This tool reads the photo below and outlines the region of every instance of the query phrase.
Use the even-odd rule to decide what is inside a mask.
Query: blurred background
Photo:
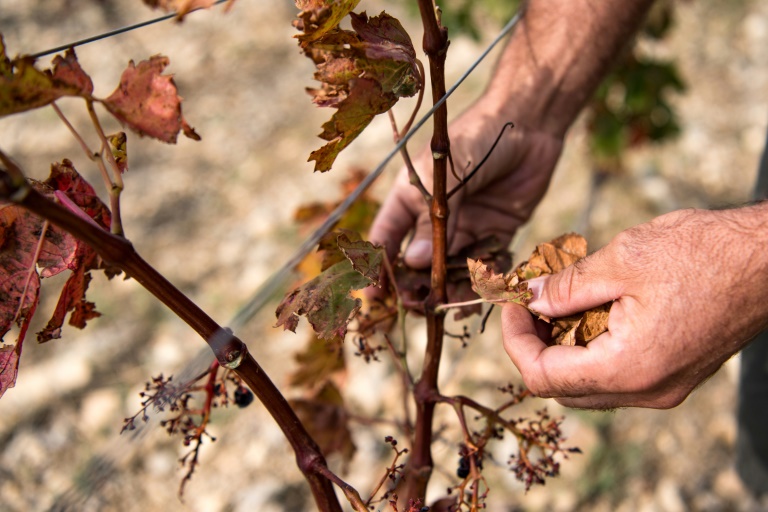
[[[122,199],[125,230],[140,254],[220,322],[225,324],[275,270],[292,255],[306,234],[294,222],[294,211],[302,204],[340,199],[340,185],[353,168],[373,169],[393,145],[389,121],[382,115],[342,154],[329,174],[314,173],[306,157],[323,142],[315,136],[332,112],[314,107],[303,89],[312,84],[313,64],[298,52],[291,22],[297,11],[293,3],[239,0],[228,15],[219,9],[191,14],[184,23],[166,22],[77,48],[78,59],[95,82],[95,95],[106,98],[113,91],[128,61],[166,54],[182,97],[185,117],[203,138],[199,143],[183,138],[172,146],[128,134],[129,170]],[[118,436],[124,419],[139,410],[139,393],[152,375],[175,373],[205,348],[201,340],[133,281],[96,276],[88,293],[103,314],[82,332],[65,326],[62,339],[38,346],[31,335],[25,344],[17,384],[0,401],[0,510],[7,511],[69,510],[144,511],[310,511],[312,502],[281,433],[260,405],[219,410],[209,430],[219,439],[203,447],[200,465],[180,502],[178,459],[187,449],[159,428],[146,429],[138,436]],[[586,234],[593,250],[606,243],[619,231],[676,208],[733,206],[749,200],[768,125],[768,3],[755,0],[693,0],[659,5],[650,25],[591,107],[569,133],[567,147],[547,196],[513,245],[523,258],[535,245],[573,229]],[[488,511],[747,511],[768,509],[747,494],[734,470],[737,357],[672,411],[624,410],[601,413],[564,410],[552,401],[531,402],[528,411],[545,407],[563,417],[568,443],[584,450],[563,464],[561,477],[526,493],[504,465],[515,444],[500,442],[484,472],[491,488]],[[0,28],[9,56],[34,53],[158,15],[139,3],[110,0],[0,0]],[[98,174],[50,108],[0,120],[0,145],[31,177],[46,178],[52,162],[67,158],[99,190]],[[485,334],[473,337],[465,348],[448,342],[440,386],[446,394],[463,393],[492,402],[496,386],[520,379],[502,348],[495,314]],[[471,64],[510,16],[515,2],[448,1],[443,9],[453,35],[447,63],[449,85]],[[287,396],[299,396],[286,383],[308,334],[303,320],[298,335],[272,328],[275,308],[270,305],[238,333]],[[362,415],[376,415],[397,401],[396,376],[387,360],[365,364],[348,342],[345,401]],[[353,423],[352,438],[358,449],[344,477],[366,496],[391,458],[382,437],[396,434],[391,426]],[[440,416],[441,437],[434,449],[438,464],[429,496],[436,499],[455,481],[459,439],[450,415]],[[491,73],[497,50],[476,70],[448,103],[451,118],[477,98]],[[401,19],[419,47],[421,25],[408,1],[363,0],[358,8],[374,15],[384,9]],[[87,118],[80,100],[66,98],[57,103],[77,127],[87,130]],[[395,161],[374,187],[373,194],[382,199],[400,164]],[[41,328],[56,303],[50,296],[38,309],[37,325]],[[403,123],[414,103],[404,100],[395,110]],[[425,335],[414,321],[410,333],[417,347]],[[429,134],[424,129],[410,146],[423,146]],[[343,461],[331,455],[330,465],[340,469]],[[38,66],[48,67],[51,57],[42,57]],[[469,320],[470,331],[477,331],[478,319]],[[108,123],[108,134],[120,128]]]

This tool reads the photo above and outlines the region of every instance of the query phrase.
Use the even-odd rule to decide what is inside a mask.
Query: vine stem
[[[26,183],[16,178],[24,173],[0,150],[0,159],[10,170],[0,170],[0,198],[10,200],[53,224],[58,226],[89,245],[107,262],[121,269],[169,308],[182,320],[195,330],[208,344],[214,353],[220,365],[235,371],[260,400],[281,429],[294,451],[298,466],[309,484],[319,512],[342,512],[331,482],[326,476],[326,462],[318,446],[308,433],[284,397],[263,369],[248,352],[247,346],[228,329],[223,328],[198,306],[144,260],[135,250],[131,242],[86,221],[64,207],[49,200]]]
[[[435,111],[433,118],[433,132],[430,146],[433,158],[433,183],[432,198],[429,204],[432,232],[433,247],[431,281],[431,292],[426,303],[427,343],[422,375],[414,387],[414,396],[416,407],[413,447],[403,480],[403,492],[398,493],[405,504],[411,499],[418,499],[424,502],[428,485],[433,469],[433,460],[431,450],[433,439],[433,425],[435,404],[434,397],[439,394],[437,382],[443,343],[445,313],[434,310],[437,305],[445,303],[447,298],[446,283],[447,222],[448,216],[447,189],[447,164],[450,147],[448,135],[447,110],[446,104],[442,103]],[[446,93],[445,78],[445,61],[448,44],[447,29],[440,24],[432,0],[417,0],[424,30],[423,47],[429,61],[433,105],[437,104]]]

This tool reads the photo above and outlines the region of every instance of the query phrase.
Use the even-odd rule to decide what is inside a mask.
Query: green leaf
[[[349,295],[351,291],[365,288],[371,284],[370,280],[355,270],[348,259],[329,267],[317,277],[288,294],[278,307],[276,312],[277,320],[276,327],[282,326],[287,330],[295,332],[300,316],[306,316],[313,328],[320,338],[330,340],[336,337],[345,338],[348,324],[352,317],[361,307],[362,301]]]

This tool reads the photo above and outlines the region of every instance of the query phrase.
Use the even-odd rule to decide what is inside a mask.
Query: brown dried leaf
[[[341,372],[345,369],[344,353],[342,349],[343,339],[335,339],[330,342],[319,342],[314,336],[309,339],[306,348],[294,357],[299,367],[290,375],[289,382],[290,386],[311,388],[327,380],[334,374]]]
[[[611,306],[612,303],[606,303],[583,313],[561,318],[553,319],[552,340],[554,344],[571,346],[576,345],[584,346],[598,336],[608,330],[608,319]]]
[[[518,277],[515,273],[505,274],[498,274],[480,261],[467,258],[467,263],[469,270],[473,290],[481,297],[489,302],[496,303],[502,303],[513,302],[521,305],[525,305],[532,299],[532,293],[528,288],[527,284],[520,281]]]
[[[521,280],[526,280],[546,274],[553,274],[559,272],[587,255],[587,242],[581,235],[570,233],[561,236],[547,243],[539,244],[534,251],[528,261],[520,265],[517,270],[517,274]]]
[[[356,450],[349,427],[349,415],[345,407],[343,398],[337,387],[332,383],[328,381],[314,394],[308,398],[289,401],[297,415],[312,437],[318,444],[323,454],[327,456],[333,453],[340,454],[345,464],[351,460]]]

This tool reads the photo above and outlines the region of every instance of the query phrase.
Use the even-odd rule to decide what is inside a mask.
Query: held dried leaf
[[[480,261],[467,258],[467,263],[469,270],[473,289],[477,294],[488,302],[497,303],[513,302],[522,305],[526,305],[532,299],[532,293],[528,288],[527,284],[520,281],[518,277],[515,273],[505,274],[496,273],[486,265]]]
[[[574,233],[570,233],[561,236],[547,243],[539,244],[533,252],[529,260],[518,267],[517,274],[522,281],[547,274],[553,274],[561,271],[587,255],[587,246],[586,239],[580,235]]]

